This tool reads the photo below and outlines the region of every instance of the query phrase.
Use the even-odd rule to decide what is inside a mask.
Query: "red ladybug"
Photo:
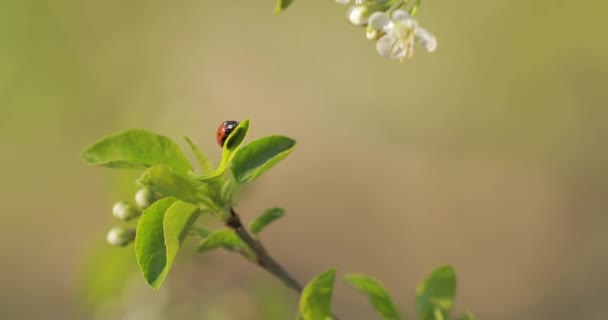
[[[220,147],[223,147],[224,144],[229,135],[233,132],[236,127],[238,126],[239,122],[235,121],[224,121],[220,126],[217,131],[217,141]]]

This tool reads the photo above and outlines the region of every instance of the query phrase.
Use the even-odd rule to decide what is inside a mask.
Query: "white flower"
[[[366,30],[366,35],[369,40],[372,40],[376,38],[379,32],[386,32],[385,26],[389,26],[392,22],[388,16],[385,12],[374,12],[369,19],[369,23]]]
[[[381,56],[393,59],[403,59],[412,57],[415,41],[424,46],[428,52],[436,51],[437,43],[436,37],[429,31],[423,28],[419,27],[417,21],[404,10],[396,10],[392,15],[391,20],[386,13],[382,12],[375,13],[370,17],[367,35],[369,39],[375,39],[378,34],[384,33],[376,43],[376,49]]]

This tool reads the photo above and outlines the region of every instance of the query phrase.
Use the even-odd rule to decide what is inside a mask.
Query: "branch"
[[[293,289],[301,295],[303,288],[301,284],[292,276],[277,262],[269,255],[260,242],[254,239],[243,225],[237,213],[231,207],[230,212],[231,216],[226,222],[226,226],[233,230],[239,237],[242,241],[246,243],[255,254],[257,264],[262,268],[266,270],[285,283],[289,287]],[[332,315],[334,320],[340,320],[334,315]]]
[[[258,265],[272,274],[281,280],[289,287],[295,290],[296,292],[301,293],[303,289],[302,285],[292,276],[277,262],[269,255],[261,244],[251,236],[242,223],[237,213],[231,207],[231,217],[226,221],[226,226],[232,229],[239,237],[242,241],[246,243],[256,256],[256,261]]]

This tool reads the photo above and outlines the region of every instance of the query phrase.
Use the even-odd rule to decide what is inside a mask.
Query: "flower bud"
[[[377,38],[378,34],[377,29],[376,31],[370,23],[366,28],[366,35],[367,39],[372,40]]]
[[[144,209],[148,207],[157,200],[156,196],[153,192],[146,188],[141,188],[136,192],[135,197],[135,202],[139,208]]]
[[[370,16],[372,12],[371,11],[367,6],[363,5],[355,5],[350,8],[347,13],[347,17],[348,19],[353,25],[358,26],[362,26],[368,23],[369,16]]]
[[[114,246],[118,246],[122,247],[127,245],[135,239],[135,229],[129,229],[121,227],[113,227],[108,233],[106,239],[109,244]]]
[[[127,202],[123,201],[119,202],[118,202],[113,206],[112,211],[113,215],[117,218],[121,220],[126,221],[130,220],[140,215],[140,211],[138,210],[133,206]]]

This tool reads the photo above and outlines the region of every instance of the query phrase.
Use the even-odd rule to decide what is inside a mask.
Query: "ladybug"
[[[224,121],[219,127],[217,131],[217,141],[220,147],[224,147],[223,146],[228,137],[234,130],[239,124],[239,122],[235,121]]]

